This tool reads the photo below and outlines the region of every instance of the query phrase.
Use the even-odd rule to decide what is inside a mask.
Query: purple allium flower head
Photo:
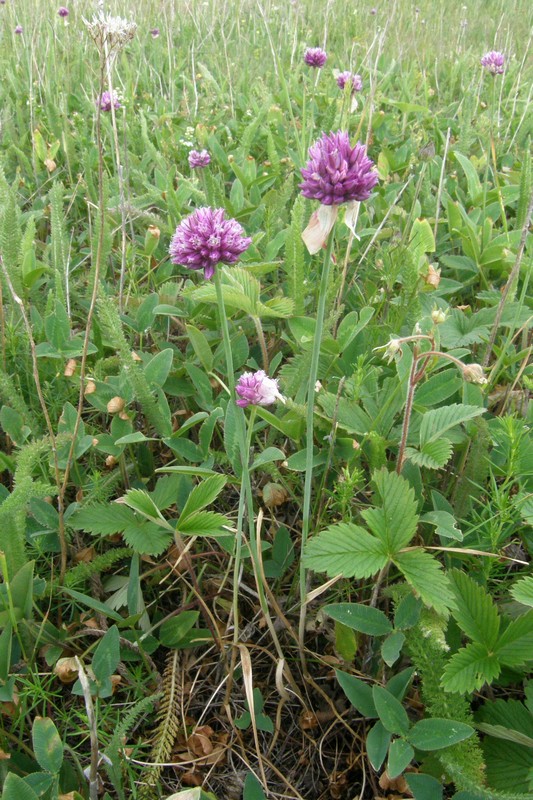
[[[492,75],[503,74],[504,68],[505,56],[501,52],[495,51],[490,51],[481,58],[481,65],[489,71]]]
[[[338,85],[341,90],[344,90],[346,84],[351,82],[352,86],[351,94],[361,91],[363,84],[361,76],[357,74],[352,73],[349,71],[344,71],[338,75],[336,80]]]
[[[21,25],[17,25],[14,30],[15,34],[19,35],[23,33],[23,28]]]
[[[64,18],[68,16],[69,15],[69,11],[66,7],[62,6],[58,9],[58,12],[57,12],[59,16]]]
[[[236,394],[240,396],[236,399],[236,404],[241,407],[245,407],[249,405],[256,405],[265,406],[273,404],[277,399],[281,398],[277,379],[270,378],[262,369],[254,373],[249,372],[243,373],[239,379],[236,386]]]
[[[246,236],[242,226],[234,219],[225,219],[224,209],[215,209],[208,207],[198,209],[187,217],[178,225],[171,241],[169,251],[172,263],[179,264],[189,269],[196,270],[204,269],[204,278],[209,279],[213,276],[217,263],[231,264],[236,262],[241,254],[248,248],[252,240]]]
[[[113,105],[115,109],[119,109],[121,107],[121,103],[119,101],[115,92],[111,93],[108,91],[104,91],[101,96],[97,102],[97,106],[99,104],[102,111],[107,112],[111,111]]]
[[[158,28],[154,28],[150,30],[150,33],[154,39],[159,37],[160,33],[160,29]]]
[[[309,66],[315,68],[323,68],[327,60],[327,53],[321,48],[317,47],[315,48],[306,48],[304,55],[304,62]]]
[[[188,156],[188,162],[191,169],[204,168],[208,166],[211,160],[210,154],[204,149],[200,151],[195,150],[191,150]]]
[[[306,198],[319,200],[322,205],[337,205],[355,200],[360,201],[367,200],[378,181],[378,174],[373,170],[374,162],[367,156],[366,147],[359,143],[351,147],[348,132],[323,133],[321,138],[309,149],[310,160],[301,171],[304,181],[299,187]]]
[[[375,15],[377,14],[377,9],[378,8],[374,7],[370,10],[370,14],[374,16]]]

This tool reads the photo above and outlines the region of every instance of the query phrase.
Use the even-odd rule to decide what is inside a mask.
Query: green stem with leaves
[[[313,471],[314,413],[314,403],[322,335],[323,331],[332,252],[334,243],[334,227],[328,238],[320,282],[316,326],[312,354],[307,396],[307,408],[306,463],[304,489],[301,552],[303,553],[309,535],[311,506]],[[299,633],[300,657],[305,666],[304,649],[304,643],[306,612],[307,573],[302,557],[300,565],[300,610]]]

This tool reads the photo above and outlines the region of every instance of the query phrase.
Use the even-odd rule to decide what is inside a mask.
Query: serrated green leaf
[[[533,609],[510,622],[502,632],[494,648],[499,661],[503,664],[510,666],[518,666],[523,664],[528,661],[533,660]]]
[[[105,504],[94,504],[81,509],[73,514],[69,521],[69,525],[75,529],[80,529],[97,535],[106,536],[122,531],[128,525],[135,521],[135,517],[132,511],[121,504],[113,503]]]
[[[451,657],[444,670],[442,681],[442,685],[445,690],[454,693],[469,693],[480,688],[486,683],[491,683],[500,673],[500,665],[497,657],[493,654],[489,654],[485,646],[477,642],[473,642],[462,648]]]
[[[303,560],[306,567],[319,572],[325,572],[330,576],[342,575],[346,577],[355,577],[360,578],[369,577],[375,574],[387,564],[389,559],[381,542],[361,527],[348,523],[341,523],[332,526],[310,539],[305,549]]]
[[[426,718],[416,723],[410,730],[407,735],[408,740],[415,748],[427,751],[431,751],[445,748],[468,738],[474,733],[474,729],[469,725],[459,721],[435,718]]]
[[[453,450],[452,442],[444,438],[437,441],[425,442],[418,450],[412,447],[407,447],[405,451],[405,455],[414,465],[431,469],[440,469],[444,467],[451,457]]]
[[[257,314],[261,319],[274,318],[280,318],[287,319],[294,313],[294,302],[291,298],[283,297],[276,297],[270,299],[265,302],[259,302],[257,305]]]
[[[386,469],[382,469],[374,474],[373,479],[382,504],[380,508],[364,509],[362,515],[373,534],[382,542],[386,552],[391,557],[410,542],[416,531],[418,517],[414,491],[406,479]]]
[[[455,604],[452,613],[461,629],[472,639],[485,645],[489,651],[493,649],[497,641],[500,628],[500,620],[497,609],[486,589],[478,584],[464,573],[458,570],[452,570],[448,574],[455,599]]]
[[[142,520],[135,520],[126,526],[122,532],[124,542],[137,553],[141,555],[159,555],[167,549],[172,541],[172,533],[151,522]]]
[[[148,520],[155,523],[161,527],[168,527],[168,524],[161,514],[154,501],[146,491],[141,489],[129,489],[121,499],[121,502]]]
[[[525,736],[527,741],[533,739],[533,716],[523,703],[513,699],[505,701],[501,700],[485,703],[479,710],[477,717],[481,723],[480,728],[490,734],[485,736],[482,743],[487,769],[487,777],[492,787],[506,792],[511,786],[516,793],[523,792],[525,797],[530,795],[530,779],[533,760],[531,747],[527,744],[507,738],[514,735]]]
[[[516,601],[524,605],[533,606],[533,576],[526,576],[516,582],[510,590],[511,594]]]
[[[191,536],[214,536],[220,534],[227,535],[228,531],[224,529],[230,526],[229,520],[223,515],[218,513],[207,511],[201,511],[190,515],[180,523],[178,528],[179,532]]]
[[[216,474],[206,479],[193,488],[186,502],[176,527],[180,528],[181,523],[191,515],[203,509],[214,501],[222,491],[228,481],[226,475]]]
[[[381,636],[389,633],[393,630],[391,623],[382,611],[367,605],[352,603],[340,603],[336,604],[330,604],[323,607],[323,612],[334,619],[353,629],[369,635]]]
[[[401,735],[406,734],[409,729],[409,720],[406,711],[400,702],[388,690],[381,686],[375,685],[372,690],[374,703],[381,722],[390,733]]]
[[[446,615],[453,602],[453,596],[450,589],[449,581],[440,564],[433,556],[421,549],[414,549],[399,554],[394,558],[394,562],[401,571],[408,582],[420,597],[425,604],[432,607],[439,613]]]
[[[421,446],[429,442],[434,442],[440,439],[445,432],[459,425],[484,413],[485,409],[481,407],[462,404],[451,404],[451,405],[427,411],[423,416],[420,431],[420,442]]]

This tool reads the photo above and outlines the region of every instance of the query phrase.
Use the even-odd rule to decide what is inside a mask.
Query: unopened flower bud
[[[488,383],[488,379],[484,375],[483,367],[481,365],[474,363],[474,364],[463,365],[463,375],[464,379],[468,382],[477,384],[484,385]]]
[[[121,412],[125,406],[125,400],[118,396],[114,396],[107,404],[107,409],[108,413],[113,414]]]
[[[113,455],[110,455],[105,459],[105,463],[106,467],[111,468],[115,466],[117,462],[117,460]]]
[[[150,225],[147,230],[145,236],[144,248],[146,256],[151,256],[157,247],[161,234],[160,229],[156,226]]]
[[[443,323],[446,318],[446,314],[443,310],[438,308],[434,308],[431,314],[432,321],[437,325]]]

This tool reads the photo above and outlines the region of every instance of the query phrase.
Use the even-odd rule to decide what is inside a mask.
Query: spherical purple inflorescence
[[[172,263],[179,264],[189,269],[198,270],[203,269],[205,279],[211,279],[218,263],[232,264],[236,262],[241,254],[248,248],[252,240],[246,236],[242,227],[235,219],[225,219],[224,209],[213,209],[209,207],[204,207],[196,210],[181,222],[176,229],[171,241],[169,251]]]
[[[355,200],[360,201],[367,200],[378,181],[378,175],[373,169],[374,163],[367,155],[366,147],[359,143],[351,147],[348,132],[339,131],[335,133],[325,134],[309,149],[310,160],[301,171],[304,181],[299,187],[306,198],[319,200],[322,205],[337,205]]]
[[[491,73],[492,75],[503,74],[504,70],[505,56],[501,52],[495,51],[490,51],[481,58],[481,65]]]
[[[121,103],[119,101],[115,92],[111,93],[108,91],[104,91],[101,96],[97,102],[97,106],[99,104],[102,111],[107,112],[111,111],[113,105],[115,109],[119,109],[121,107]]]
[[[315,48],[306,48],[304,55],[304,61],[307,65],[311,67],[320,69],[324,66],[327,60],[327,53],[321,48],[317,47]]]
[[[352,73],[349,71],[344,71],[337,76],[337,84],[340,89],[344,90],[346,84],[351,82],[352,87],[351,92],[353,94],[362,90],[363,84],[361,76],[357,74]]]
[[[150,30],[150,33],[154,39],[159,37],[160,33],[160,29],[158,28],[154,28]]]
[[[210,153],[204,149],[200,151],[195,150],[191,150],[188,156],[188,162],[191,169],[204,168],[208,166],[211,160]]]
[[[21,25],[17,25],[14,30],[15,34],[19,35],[23,33],[23,28]]]
[[[272,379],[266,374],[264,370],[260,370],[254,373],[248,372],[243,374],[239,379],[236,386],[236,394],[240,396],[236,400],[237,405],[244,408],[249,405],[256,405],[265,406],[273,404],[276,400],[281,398],[277,379]]]
[[[69,11],[66,7],[62,6],[58,9],[58,12],[57,12],[59,16],[64,18],[68,16],[69,15]]]

